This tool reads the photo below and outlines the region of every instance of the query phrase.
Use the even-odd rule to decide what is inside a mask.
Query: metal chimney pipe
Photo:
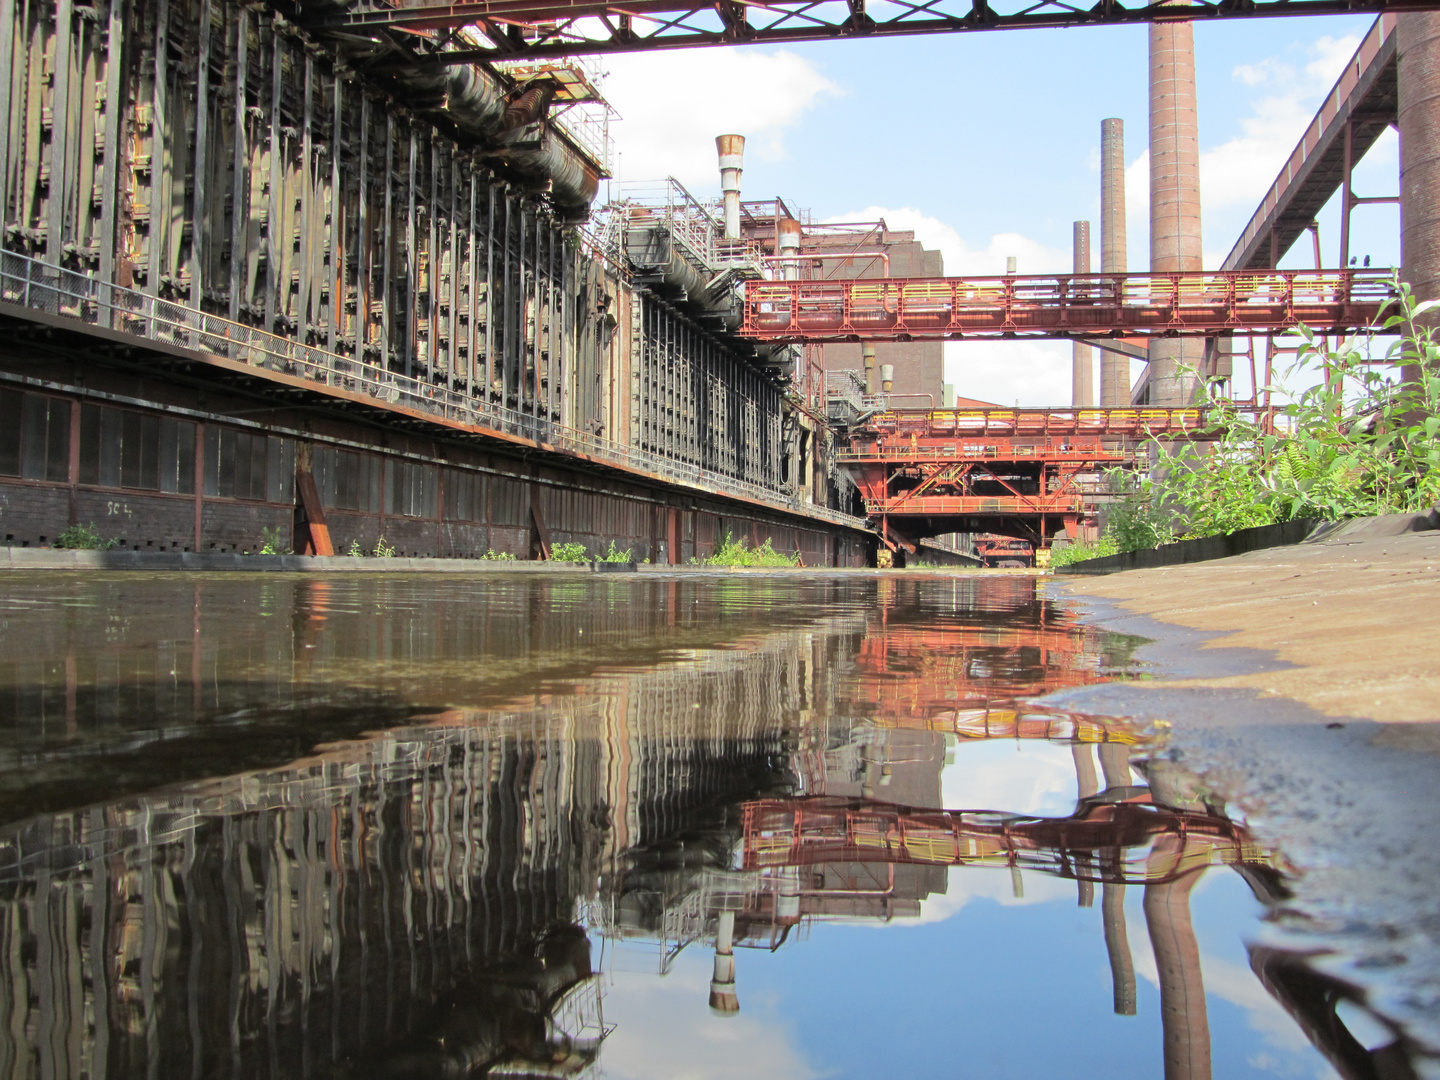
[[[894,372],[894,364],[885,364],[880,366],[880,374],[883,393],[889,393],[893,390]]]
[[[1149,27],[1150,247],[1153,273],[1201,271],[1203,267],[1199,181],[1198,116],[1194,59],[1193,24],[1188,21],[1153,22]],[[1200,370],[1204,353],[1204,341],[1185,339],[1163,339],[1150,346],[1149,404],[1167,406],[1190,405],[1197,389],[1196,377],[1184,369]]]
[[[745,137],[741,135],[728,134],[716,136],[716,141],[721,179],[721,187],[724,203],[724,216],[725,238],[737,239],[741,236],[740,221],[740,197]]]
[[[1127,244],[1125,178],[1124,125],[1121,118],[1102,119],[1101,136],[1101,206],[1100,268],[1102,273],[1127,273]],[[1104,408],[1128,407],[1130,395],[1129,359],[1111,351],[1100,350],[1100,405]]]
[[[780,260],[781,273],[784,280],[796,280],[799,276],[799,268],[798,257],[800,253],[802,230],[800,222],[792,218],[783,218],[778,223],[777,255]],[[738,221],[738,202],[737,204],[737,223]]]
[[[875,358],[876,354],[875,343],[865,341],[862,345],[862,357],[865,391],[868,396],[876,393],[875,382]]]
[[[1072,345],[1072,408],[1094,408],[1093,373],[1093,347],[1076,341]],[[1090,221],[1075,221],[1073,225],[1073,272],[1077,275],[1088,275],[1091,271],[1090,236]]]
[[[735,919],[734,911],[727,910],[718,913],[714,964],[709,999],[710,1008],[717,1014],[731,1016],[739,1012],[738,998],[735,987],[735,966],[733,954],[733,938]]]

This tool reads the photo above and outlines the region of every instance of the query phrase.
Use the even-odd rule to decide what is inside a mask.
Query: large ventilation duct
[[[745,136],[727,133],[716,137],[724,208],[724,226],[726,239],[737,239],[741,236],[740,215],[740,196]]]

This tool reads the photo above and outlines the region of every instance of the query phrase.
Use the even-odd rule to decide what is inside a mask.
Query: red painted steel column
[[[1093,358],[1094,350],[1090,345],[1076,342],[1072,346],[1072,406],[1076,408],[1093,408],[1095,401],[1094,395]],[[1073,272],[1078,275],[1087,275],[1091,272],[1090,225],[1089,221],[1076,221],[1073,226]]]
[[[1102,119],[1101,140],[1101,207],[1100,268],[1102,273],[1125,273],[1128,267],[1125,187],[1124,127],[1122,118]],[[1100,350],[1100,405],[1104,408],[1126,407],[1130,402],[1130,365],[1128,357],[1106,350]]]
[[[1151,273],[1196,272],[1203,269],[1199,181],[1198,116],[1194,61],[1193,27],[1190,22],[1163,22],[1149,26],[1150,92],[1149,114],[1150,222]],[[1203,357],[1203,342],[1186,339],[1166,339],[1150,344],[1149,402],[1156,405],[1186,405],[1193,400],[1197,379],[1184,369],[1199,370]]]
[[[1400,146],[1401,274],[1418,300],[1440,298],[1440,12],[1399,14],[1396,22],[1398,101],[1398,123]],[[1403,377],[1413,380],[1418,374],[1416,367],[1406,366]]]

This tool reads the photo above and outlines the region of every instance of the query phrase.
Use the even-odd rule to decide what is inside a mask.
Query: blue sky
[[[1099,121],[1112,115],[1125,119],[1129,184],[1129,266],[1140,271],[1149,262],[1146,225],[1147,29],[1137,26],[840,41],[773,48],[715,49],[608,57],[606,91],[623,118],[614,126],[620,179],[639,180],[675,175],[699,195],[718,195],[713,136],[730,130],[748,136],[744,197],[782,196],[822,220],[885,217],[893,227],[914,228],[929,245],[943,249],[948,272],[1002,272],[1006,255],[1017,255],[1022,274],[1068,270],[1072,221],[1099,218]],[[1218,266],[1371,21],[1367,16],[1215,22],[1196,27],[1206,266]],[[1067,342],[947,345],[947,376],[963,394],[1030,405],[1065,404],[1070,392]],[[1398,210],[1385,206],[1357,209],[1351,250],[1385,266],[1398,260]],[[1397,188],[1397,150],[1393,132],[1381,140],[1356,171],[1357,194],[1393,195]],[[1338,217],[1332,204],[1320,218],[1325,264],[1338,262]],[[1307,242],[1296,246],[1282,265],[1309,267],[1314,257]]]

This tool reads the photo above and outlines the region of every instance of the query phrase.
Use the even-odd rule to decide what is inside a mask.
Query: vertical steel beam
[[[196,109],[194,170],[191,211],[192,237],[189,271],[191,306],[203,309],[206,272],[205,260],[209,249],[211,227],[208,219],[207,184],[210,159],[209,95],[212,24],[211,0],[200,0],[196,74]]]
[[[396,147],[395,120],[393,111],[386,109],[386,137],[383,174],[384,186],[381,228],[383,248],[382,254],[381,309],[381,363],[389,371],[394,348],[392,310],[393,298],[394,206],[394,186],[393,181],[396,165]]]
[[[113,284],[116,278],[118,233],[116,217],[119,199],[118,174],[123,155],[121,145],[121,122],[124,109],[122,98],[126,9],[126,0],[110,0],[106,47],[106,79],[99,275],[103,285]],[[8,122],[8,74],[4,79],[6,104],[0,111],[0,118]],[[0,173],[0,187],[9,179],[8,164]],[[8,149],[8,131],[0,141]],[[7,192],[5,202],[7,220],[10,203]],[[13,0],[4,0],[5,4],[13,11]],[[0,18],[4,18],[4,9],[0,7]]]
[[[476,321],[478,312],[476,291],[478,255],[477,251],[478,233],[476,220],[478,196],[478,178],[474,160],[468,162],[469,194],[467,265],[467,373],[466,380],[467,392],[472,402],[477,396],[476,381],[480,371],[476,349],[477,344]]]
[[[264,328],[278,333],[277,318],[280,313],[280,275],[281,259],[280,248],[282,237],[283,216],[281,212],[281,199],[283,187],[283,167],[281,109],[283,92],[282,71],[282,42],[280,33],[272,25],[270,45],[271,85],[269,127],[269,174],[267,198],[266,256]]]
[[[405,355],[404,371],[407,376],[413,376],[415,372],[417,338],[416,325],[418,306],[417,290],[418,282],[416,251],[416,203],[418,144],[418,132],[412,123],[409,134],[408,183],[408,198],[405,234],[406,239],[407,299],[406,322]]]
[[[330,139],[330,157],[331,171],[329,197],[329,265],[327,277],[329,296],[327,328],[327,347],[333,354],[339,346],[339,338],[343,330],[344,280],[344,209],[342,193],[343,119],[344,81],[338,70],[333,77],[332,117]]]
[[[371,183],[369,138],[371,123],[371,102],[368,95],[361,93],[359,97],[359,114],[360,132],[356,181],[358,189],[357,226],[356,358],[364,361],[370,338],[370,310],[373,266],[372,247],[374,231],[370,219],[369,192]]]
[[[248,29],[250,14],[243,5],[237,4],[235,9],[237,30],[236,53],[236,75],[234,91],[234,158],[233,162],[229,316],[231,320],[239,320],[241,293],[245,280],[244,272],[249,195],[247,188],[248,156],[246,119],[247,105]]]
[[[52,102],[49,197],[47,210],[48,226],[46,261],[57,267],[62,262],[67,235],[72,232],[71,175],[69,136],[71,127],[70,102],[74,37],[74,12],[72,0],[57,0],[55,31],[56,36]],[[158,51],[164,48],[168,7],[168,0],[157,0],[157,113],[162,102],[160,77],[165,71],[165,57]],[[152,209],[152,231],[156,219]]]
[[[440,262],[438,249],[439,181],[439,147],[437,138],[431,133],[429,139],[429,177],[427,205],[426,290],[427,377],[431,382],[435,382],[439,361]]]
[[[496,203],[495,185],[492,178],[487,181],[486,250],[486,297],[485,308],[486,316],[485,339],[485,401],[489,401],[494,386],[494,340],[495,318],[494,247]]]
[[[301,105],[301,195],[299,237],[299,273],[297,304],[296,337],[299,342],[307,342],[313,315],[311,308],[317,283],[315,279],[315,206],[313,174],[314,150],[313,130],[314,118],[314,57],[307,49],[304,55],[302,100]]]

